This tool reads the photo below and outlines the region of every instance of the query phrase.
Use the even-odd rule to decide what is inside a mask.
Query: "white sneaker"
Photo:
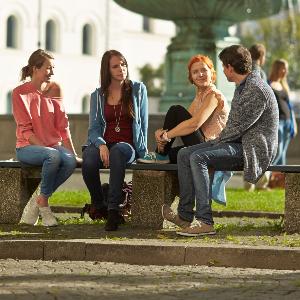
[[[45,226],[51,227],[54,226],[58,226],[57,220],[56,219],[52,212],[50,207],[48,206],[46,207],[39,207],[39,211],[41,215],[42,219],[42,225]]]
[[[36,197],[37,196],[33,195],[28,202],[23,211],[21,218],[20,223],[32,225],[36,225],[38,221],[39,217],[39,208],[36,201]]]

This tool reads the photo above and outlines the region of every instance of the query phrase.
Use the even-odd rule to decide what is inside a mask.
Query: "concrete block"
[[[19,222],[24,208],[31,196],[37,188],[41,178],[28,178],[28,174],[19,168],[0,168],[0,192],[1,190],[0,199],[0,223],[10,223],[14,224]]]
[[[86,252],[85,254],[86,248],[86,244],[83,242],[61,241],[47,241],[46,243],[45,241],[44,254],[44,260],[57,260],[61,261],[62,260],[81,261],[85,260]]]
[[[132,212],[132,225],[135,226],[153,228],[158,229],[162,228],[163,220],[161,213],[161,206],[165,203],[170,205],[174,200],[176,195],[178,195],[178,185],[177,172],[163,171],[145,171],[133,170],[133,183],[132,206],[131,210]]]
[[[135,264],[142,265],[181,265],[184,263],[185,247],[183,246],[166,246],[152,245],[138,244],[136,245],[120,243],[95,243],[91,243],[86,245],[86,260],[93,261],[101,261],[121,263]]]
[[[286,173],[285,184],[285,217],[284,221],[285,231],[288,233],[300,233],[300,174],[298,173],[292,174],[294,173]]]
[[[9,259],[7,258],[15,259],[19,259],[38,260],[43,259],[44,245],[45,244],[41,241],[25,241],[20,240],[16,241],[0,241],[0,259]]]
[[[202,265],[222,267],[251,268],[272,269],[295,270],[300,268],[300,250],[298,249],[281,248],[274,249],[266,247],[237,247],[224,245],[222,246],[204,246],[198,247],[188,246],[186,250],[185,264],[190,265]]]

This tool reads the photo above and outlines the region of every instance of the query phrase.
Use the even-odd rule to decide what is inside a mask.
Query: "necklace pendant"
[[[115,127],[115,132],[120,132],[120,127],[118,126]]]

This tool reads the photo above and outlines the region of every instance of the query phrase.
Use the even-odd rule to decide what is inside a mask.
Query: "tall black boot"
[[[107,222],[105,226],[105,230],[108,231],[116,231],[118,228],[119,223],[120,225],[120,220],[119,211],[115,210],[108,210],[108,215]]]

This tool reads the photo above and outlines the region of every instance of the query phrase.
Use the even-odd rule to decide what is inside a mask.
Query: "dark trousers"
[[[110,172],[109,183],[109,190],[107,202],[108,202],[108,209],[119,210],[119,205],[122,198],[122,190],[127,163],[132,153],[129,147],[124,143],[118,143],[116,144],[107,145],[109,149]],[[100,209],[104,207],[104,198],[101,183],[99,169],[104,168],[100,156],[100,150],[92,144],[85,148],[83,152],[82,175],[91,197],[91,204],[97,208]]]
[[[175,137],[169,142],[165,145],[164,150],[161,154],[165,155],[169,154],[170,162],[173,163],[177,163],[177,155],[180,149],[186,146],[190,146],[201,143],[205,142],[205,137],[200,128],[194,132],[190,134],[185,136],[180,136],[184,146],[171,147],[175,140]],[[174,105],[169,108],[166,114],[164,122],[163,129],[171,130],[172,129],[182,122],[191,118],[192,118],[191,114],[181,105]]]

